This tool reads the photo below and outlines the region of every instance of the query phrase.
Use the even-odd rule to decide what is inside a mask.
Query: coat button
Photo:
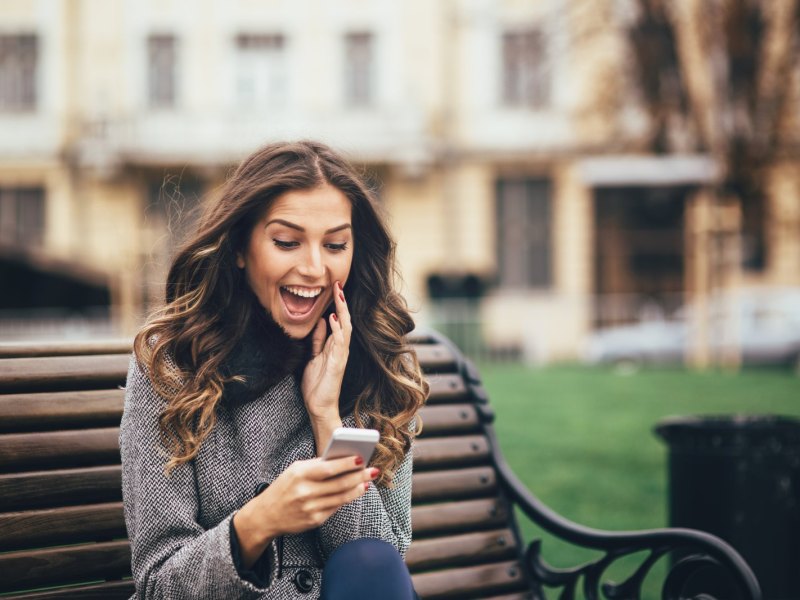
[[[302,593],[307,593],[311,591],[314,585],[314,581],[312,576],[310,572],[301,568],[296,574],[294,578],[294,582],[297,589]]]

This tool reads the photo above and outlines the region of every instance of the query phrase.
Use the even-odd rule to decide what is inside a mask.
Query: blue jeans
[[[336,549],[326,563],[322,576],[322,585],[321,600],[355,600],[380,598],[382,600],[412,600],[419,598],[414,591],[409,571],[396,549],[390,544],[381,540],[370,538],[363,538],[346,543]]]

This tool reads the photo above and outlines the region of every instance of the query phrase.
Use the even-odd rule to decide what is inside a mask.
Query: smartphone
[[[331,459],[358,455],[364,460],[364,467],[368,464],[374,450],[375,446],[379,440],[379,432],[374,429],[348,428],[342,427],[334,430],[333,434],[329,443],[323,454],[323,459]]]

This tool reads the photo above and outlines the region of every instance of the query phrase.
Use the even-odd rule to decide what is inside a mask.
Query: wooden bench
[[[406,558],[417,590],[425,598],[544,598],[544,588],[559,588],[567,600],[582,589],[586,598],[600,598],[601,588],[608,598],[635,598],[652,564],[669,552],[682,549],[684,558],[673,563],[663,583],[665,597],[706,598],[696,586],[704,569],[716,569],[727,577],[729,588],[719,593],[721,598],[759,599],[761,594],[753,574],[737,553],[716,537],[695,531],[667,529],[638,532],[603,532],[571,524],[540,503],[515,477],[500,454],[492,425],[493,413],[475,368],[445,339],[435,334],[415,337],[416,348],[431,385],[431,397],[423,412],[424,430],[415,447],[413,506],[414,540]],[[0,596],[30,599],[90,598],[103,600],[128,598],[134,590],[130,575],[130,554],[122,512],[118,435],[130,343],[0,346]],[[569,569],[552,569],[542,559],[538,540],[525,547],[515,519],[514,505],[543,529],[574,545],[599,550],[599,558]],[[603,582],[609,565],[630,554],[643,555],[630,572],[630,579],[617,587]]]

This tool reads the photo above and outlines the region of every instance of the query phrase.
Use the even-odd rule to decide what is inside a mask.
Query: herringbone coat
[[[165,403],[135,359],[130,360],[120,438],[125,518],[132,549],[132,567],[137,599],[157,600],[278,599],[319,597],[321,569],[329,553],[348,540],[369,536],[389,541],[404,555],[411,541],[411,490],[412,460],[410,451],[396,472],[393,488],[371,485],[364,496],[338,510],[319,528],[295,535],[287,535],[272,542],[262,558],[270,573],[268,586],[261,588],[240,577],[233,562],[230,539],[230,521],[235,511],[251,499],[259,482],[271,482],[294,461],[315,457],[315,446],[309,419],[295,377],[289,374],[254,400],[242,403],[220,402],[215,426],[193,460],[174,469],[168,477],[164,472],[166,457],[160,438],[158,420]],[[345,426],[354,426],[353,415],[343,418]]]

